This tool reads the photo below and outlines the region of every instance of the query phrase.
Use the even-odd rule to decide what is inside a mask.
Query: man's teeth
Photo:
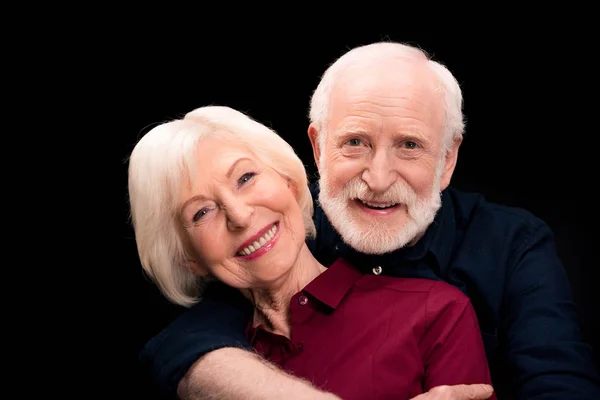
[[[275,225],[270,229],[265,234],[248,246],[241,250],[241,251],[237,254],[241,256],[248,255],[256,251],[262,247],[268,242],[273,239],[277,230],[277,225]]]
[[[394,202],[386,203],[381,203],[377,204],[369,203],[368,201],[364,201],[359,199],[359,201],[371,208],[388,208],[396,205],[399,203],[392,203]]]

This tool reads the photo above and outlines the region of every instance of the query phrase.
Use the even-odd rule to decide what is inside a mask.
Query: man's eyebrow
[[[368,136],[370,135],[369,131],[361,127],[355,126],[349,126],[347,127],[343,127],[333,132],[333,137],[341,137],[351,135]],[[427,140],[426,136],[420,131],[412,130],[400,132],[395,132],[393,136],[394,138],[411,139],[411,138],[423,140]]]
[[[394,136],[411,139],[409,138],[414,138],[422,140],[427,140],[427,137],[420,131],[414,130],[410,130],[410,131],[398,133]]]
[[[356,126],[346,126],[348,127],[343,127],[334,131],[332,136],[340,136],[356,134],[357,135],[367,135],[368,131],[363,128]]]

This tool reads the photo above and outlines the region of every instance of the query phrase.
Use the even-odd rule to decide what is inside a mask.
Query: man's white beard
[[[444,164],[443,156],[437,167],[433,184],[430,193],[427,198],[419,199],[413,189],[404,182],[396,182],[383,194],[375,194],[371,192],[367,184],[358,176],[349,181],[336,198],[330,196],[330,184],[328,178],[328,173],[325,163],[321,159],[320,178],[319,183],[320,187],[319,202],[326,215],[345,243],[360,252],[368,254],[384,254],[401,248],[412,242],[417,236],[424,232],[433,221],[437,212],[441,206],[440,182]],[[383,222],[383,219],[392,217],[383,217],[381,222],[374,217],[369,222],[367,213],[359,217],[349,208],[349,202],[355,199],[366,201],[388,202],[404,204],[408,211],[405,225],[398,228],[391,224]]]

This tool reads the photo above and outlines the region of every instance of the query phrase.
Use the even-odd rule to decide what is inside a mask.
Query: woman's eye
[[[250,180],[257,174],[253,172],[249,172],[244,174],[238,179],[238,186],[241,186],[250,181]]]
[[[204,209],[201,209],[197,212],[194,214],[193,218],[193,222],[196,222],[205,215],[208,211],[206,208],[202,208]]]

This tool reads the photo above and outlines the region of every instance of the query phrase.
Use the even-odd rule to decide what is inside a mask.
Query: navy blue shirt
[[[323,265],[329,265],[342,256],[365,273],[372,273],[373,267],[381,267],[383,275],[443,280],[455,286],[469,296],[477,314],[495,389],[499,399],[600,399],[600,383],[590,348],[581,338],[576,308],[567,275],[557,255],[553,234],[547,225],[527,211],[486,202],[481,195],[461,192],[449,187],[442,194],[442,207],[424,236],[415,245],[384,255],[364,255],[345,245],[315,200],[314,218],[317,231],[316,239],[307,243],[315,256]],[[145,345],[140,356],[142,365],[165,398],[176,398],[177,383],[197,359],[211,350],[231,346],[251,349],[245,337],[246,322],[252,311],[251,304],[237,291],[215,282],[205,293],[202,301],[184,313]],[[318,186],[312,185],[313,200],[318,198]]]

